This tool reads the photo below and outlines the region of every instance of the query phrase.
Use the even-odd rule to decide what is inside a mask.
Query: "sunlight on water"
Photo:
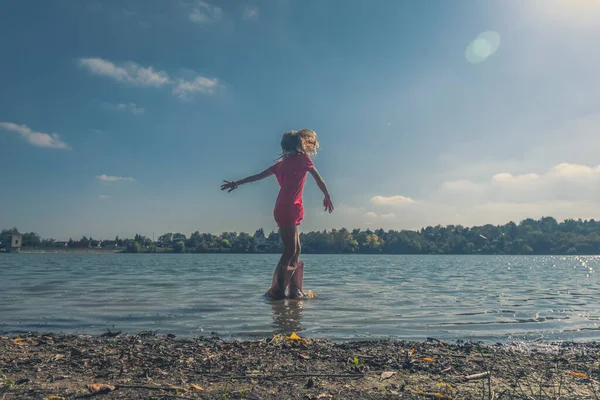
[[[600,338],[600,283],[596,271],[600,261],[599,257],[507,256],[372,256],[306,255],[305,287],[319,294],[318,300],[267,302],[261,296],[269,285],[278,255],[136,255],[14,254],[0,256],[0,331],[12,332],[35,331],[71,332],[97,334],[109,329],[127,332],[150,330],[187,336],[208,335],[214,332],[225,338],[269,337],[276,333],[303,332],[306,336],[348,340],[390,336],[395,338],[421,340],[429,336],[444,340],[469,339],[496,342],[539,339],[596,340]]]

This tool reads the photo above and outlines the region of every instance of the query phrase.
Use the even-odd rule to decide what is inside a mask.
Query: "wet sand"
[[[111,399],[150,399],[185,398],[220,399],[483,399],[592,399],[600,397],[600,343],[563,343],[518,345],[485,345],[471,342],[443,343],[433,338],[420,342],[386,340],[336,343],[325,340],[308,340],[294,335],[247,341],[224,341],[216,337],[185,338],[157,335],[153,332],[143,332],[133,335],[108,332],[102,336],[45,334],[37,333],[17,336],[5,335],[0,337],[0,399],[65,399],[88,398]]]

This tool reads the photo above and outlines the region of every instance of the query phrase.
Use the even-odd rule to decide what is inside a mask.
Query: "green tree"
[[[173,239],[173,234],[171,233],[166,233],[158,237],[158,242],[162,244],[160,245],[167,247],[172,245]]]
[[[196,249],[200,244],[202,240],[202,236],[199,231],[195,231],[185,242],[185,244],[186,248],[191,249]]]
[[[180,242],[176,242],[173,248],[173,252],[176,253],[184,253],[185,249],[185,245],[183,241],[178,241]]]
[[[174,233],[172,237],[172,241],[175,243],[176,242],[185,242],[187,238],[185,234],[179,233]]]
[[[141,249],[141,246],[139,242],[135,241],[131,241],[127,243],[126,252],[131,253],[140,253]]]
[[[22,236],[22,246],[25,247],[39,247],[41,244],[41,237],[37,234],[33,232],[27,232],[29,233],[24,233]]]

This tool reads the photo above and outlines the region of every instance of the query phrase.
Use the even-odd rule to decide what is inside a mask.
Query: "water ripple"
[[[213,331],[224,337],[263,337],[278,333],[301,332],[312,337],[326,337],[338,340],[381,337],[422,340],[429,335],[445,340],[472,339],[496,342],[531,338],[596,340],[600,338],[600,284],[598,275],[589,271],[599,269],[600,257],[438,256],[358,256],[308,255],[303,257],[306,264],[305,287],[319,293],[318,300],[267,302],[261,296],[270,282],[278,255],[219,255],[35,254],[1,254],[0,259],[0,331],[19,332],[33,330],[97,333],[118,329],[131,332],[148,329],[188,336],[208,334]]]

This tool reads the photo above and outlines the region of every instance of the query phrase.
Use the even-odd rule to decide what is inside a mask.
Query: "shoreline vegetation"
[[[600,255],[600,221],[568,219],[560,222],[550,216],[536,220],[529,218],[518,223],[510,222],[504,225],[488,225],[469,227],[459,225],[431,226],[417,230],[349,230],[345,228],[301,233],[302,250],[303,254],[458,254],[515,255]],[[282,247],[279,235],[274,231],[267,234],[261,228],[252,235],[247,233],[225,232],[218,235],[196,231],[188,235],[180,233],[167,233],[159,236],[157,241],[138,234],[131,238],[116,238],[112,240],[100,240],[85,236],[78,240],[60,241],[42,238],[34,232],[23,234],[21,251],[26,252],[109,252],[147,253],[225,253],[246,254],[281,253]],[[0,243],[7,243],[7,236],[12,231],[5,229],[0,232]]]
[[[159,335],[151,331],[129,334],[110,331],[100,336],[32,333],[15,336],[0,335],[0,398],[21,399],[77,399],[88,398],[111,399],[121,398],[136,399],[196,398],[209,399],[444,399],[597,399],[600,394],[600,343],[584,343],[564,342],[544,344],[509,344],[487,345],[471,342],[446,343],[430,337],[420,342],[381,340],[342,342],[304,338],[294,333],[262,339],[224,341],[215,336],[191,338],[177,338],[173,335]]]

